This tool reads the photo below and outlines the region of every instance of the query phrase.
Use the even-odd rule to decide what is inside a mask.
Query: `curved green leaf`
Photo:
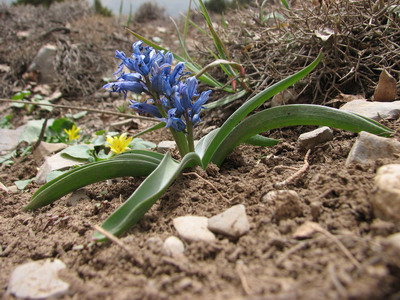
[[[133,151],[119,155],[112,159],[88,164],[82,166],[71,170],[45,184],[36,191],[28,205],[24,207],[24,210],[29,210],[36,209],[49,204],[69,193],[86,185],[105,180],[119,177],[130,176],[147,176],[157,167],[161,160],[162,155],[149,151]]]
[[[226,156],[238,145],[259,133],[274,129],[288,126],[305,125],[312,125],[327,126],[347,130],[353,132],[367,131],[374,134],[387,136],[391,134],[391,130],[373,120],[348,112],[333,108],[318,105],[299,104],[295,105],[290,105],[275,107],[261,111],[249,117],[241,122],[227,137],[215,153],[211,160],[218,165],[222,163]]]
[[[209,143],[207,148],[201,157],[202,159],[202,167],[206,168],[208,164],[221,146],[225,142],[227,137],[236,125],[240,123],[248,114],[257,108],[263,103],[281,91],[292,85],[310,73],[317,65],[323,57],[321,52],[316,59],[309,65],[302,70],[284,79],[261,92],[246,102],[227,119]]]
[[[117,209],[102,225],[104,229],[114,235],[120,235],[129,229],[141,219],[142,217],[163,194],[182,171],[186,167],[196,164],[200,165],[201,163],[200,157],[196,153],[192,152],[184,156],[181,162],[176,162],[168,152],[158,166],[141,184],[124,204]],[[105,236],[98,232],[96,232],[93,239],[100,240],[106,240]]]

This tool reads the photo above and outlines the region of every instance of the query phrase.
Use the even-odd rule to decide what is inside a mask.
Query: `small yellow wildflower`
[[[133,138],[134,137],[127,137],[127,135],[128,134],[124,133],[118,137],[115,137],[107,136],[107,142],[113,153],[118,154],[131,149],[128,147],[131,142],[132,142]]]
[[[74,124],[71,129],[67,130],[68,129],[64,129],[64,130],[67,134],[70,142],[76,140],[80,138],[80,137],[79,133],[81,129],[80,127],[76,127],[76,125]]]

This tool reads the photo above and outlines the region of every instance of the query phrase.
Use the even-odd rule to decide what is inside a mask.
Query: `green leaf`
[[[150,149],[154,149],[156,146],[156,144],[142,139],[140,138],[134,138],[130,144],[130,148],[132,149],[143,150]]]
[[[203,168],[206,168],[209,163],[222,144],[226,142],[227,137],[233,129],[238,124],[250,113],[261,105],[266,101],[283,90],[287,88],[306,76],[308,74],[315,68],[323,57],[321,52],[316,59],[308,66],[291,76],[290,76],[271,86],[266,89],[247,101],[226,120],[212,139],[208,138],[207,141],[207,147],[203,148],[201,157],[203,164]],[[197,146],[196,151],[197,153]]]
[[[44,123],[46,121],[43,119],[39,120],[32,120],[27,123],[25,127],[23,132],[20,137],[19,142],[23,142],[24,141],[28,143],[32,143],[38,139]],[[47,122],[47,126],[51,126],[54,120],[50,118]]]
[[[247,92],[246,90],[242,90],[232,95],[229,95],[218,100],[204,105],[204,107],[208,109],[212,109],[218,107],[228,104],[238,99],[239,99],[247,94]]]
[[[257,134],[257,135],[252,136],[249,138],[243,141],[243,143],[250,145],[257,146],[268,147],[277,145],[280,141],[276,139],[268,138]]]
[[[148,176],[158,165],[164,155],[148,151],[138,150],[121,154],[109,160],[96,162],[84,165],[69,171],[42,186],[36,191],[31,200],[24,210],[30,210],[39,208],[49,204],[69,193],[77,189],[96,182],[119,177],[132,176]]]
[[[54,170],[52,171],[48,174],[46,178],[46,182],[48,182],[58,177],[67,172],[67,171]]]
[[[86,145],[85,145],[79,144],[81,145],[77,145],[71,146],[65,149],[60,152],[62,156],[69,159],[73,159],[81,161],[86,161],[92,158],[94,158],[93,157],[90,151],[94,148],[93,147]]]
[[[29,185],[32,181],[34,179],[28,179],[26,180],[19,180],[14,182],[14,183],[17,187],[20,190],[24,190],[28,184]]]
[[[286,9],[290,9],[290,7],[287,1],[288,0],[281,0],[281,2]]]
[[[257,134],[273,129],[290,126],[303,125],[308,125],[327,126],[335,128],[347,130],[353,132],[367,131],[374,134],[388,136],[393,132],[390,129],[370,119],[348,112],[342,111],[338,109],[317,105],[300,104],[296,105],[286,105],[264,110],[253,115],[242,121],[227,137],[215,153],[212,160],[215,164],[220,165],[228,154],[239,144],[253,137]]]
[[[181,162],[177,162],[171,157],[170,153],[167,153],[156,169],[148,176],[123,205],[118,208],[102,225],[104,229],[114,235],[119,235],[125,232],[138,222],[142,217],[164,193],[182,171],[184,169],[195,164],[201,165],[200,157],[196,153],[192,152],[185,155]],[[98,232],[96,232],[93,239],[100,240],[106,240],[105,236]]]
[[[12,96],[11,99],[14,100],[22,100],[31,95],[31,92],[26,90],[19,92]]]

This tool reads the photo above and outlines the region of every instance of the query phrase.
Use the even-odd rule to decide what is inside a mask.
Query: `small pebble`
[[[58,274],[59,271],[66,268],[65,264],[61,261],[57,259],[53,260],[47,259],[45,260],[35,261],[24,264],[17,267],[15,269],[12,273],[8,286],[8,292],[19,298],[40,299],[55,298],[63,295],[69,291],[69,284],[59,279]]]
[[[250,229],[249,221],[248,220],[245,209],[245,206],[241,204],[232,207],[228,209],[222,213],[214,216],[208,219],[208,229],[214,232],[224,234],[232,237],[237,238],[247,233]]]
[[[185,248],[183,243],[180,239],[175,236],[170,236],[164,241],[163,246],[163,254],[174,258],[178,258],[183,256]]]
[[[178,233],[180,237],[189,242],[197,241],[212,242],[216,240],[215,235],[207,228],[208,224],[208,218],[199,216],[181,216],[183,217],[178,217],[173,220],[173,224]]]
[[[377,174],[374,180],[376,188],[371,200],[373,209],[375,216],[383,220],[389,221],[393,221],[395,223],[400,223],[400,164],[389,164],[381,167],[377,170]]]
[[[324,126],[309,132],[301,134],[298,139],[298,144],[300,148],[305,149],[311,149],[320,144],[324,143],[333,139],[333,132],[331,128]]]

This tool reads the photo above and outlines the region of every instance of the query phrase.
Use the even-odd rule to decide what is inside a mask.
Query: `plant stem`
[[[192,123],[186,115],[185,113],[186,124],[187,128],[187,137],[188,147],[189,152],[194,152],[194,144],[193,129],[193,125]]]

